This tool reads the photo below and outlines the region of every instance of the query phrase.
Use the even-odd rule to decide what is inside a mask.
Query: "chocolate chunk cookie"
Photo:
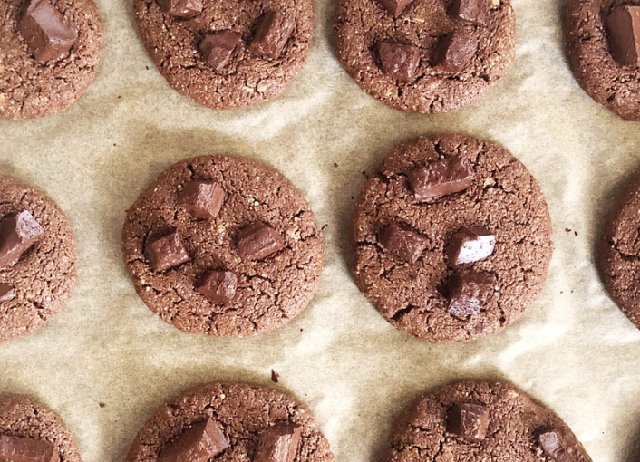
[[[46,322],[56,313],[61,310],[75,285],[76,277],[76,249],[72,230],[65,216],[52,200],[36,190],[13,178],[0,176],[0,342],[24,335]]]
[[[99,12],[91,0],[0,0],[0,119],[29,119],[51,115],[67,108],[78,99],[94,80],[101,56],[102,38],[102,26]]]
[[[384,460],[391,462],[408,462],[427,460],[448,460],[462,462],[489,461],[558,462],[586,462],[591,460],[583,447],[565,423],[550,410],[507,382],[464,381],[450,385],[419,399],[406,409],[395,423],[389,441],[391,446]]]
[[[536,181],[521,163],[500,146],[460,135],[449,134],[425,138],[397,148],[387,156],[378,172],[367,181],[355,209],[353,221],[353,238],[355,249],[354,279],[359,288],[387,320],[399,329],[426,341],[443,342],[466,341],[497,332],[518,319],[542,290],[552,252],[551,227],[547,205]]]
[[[223,109],[259,103],[276,98],[303,67],[313,32],[313,5],[311,0],[266,0],[258,2],[199,0],[134,0],[135,15],[143,43],[162,74],[176,91],[211,109]]]
[[[206,462],[215,458],[216,462],[248,461],[261,462],[329,462],[335,460],[328,443],[308,409],[288,395],[272,389],[244,384],[216,384],[201,385],[162,407],[142,428],[135,439],[127,457],[126,462],[175,462],[185,460],[193,462]]]
[[[305,308],[314,293],[322,269],[323,251],[323,238],[314,221],[314,215],[301,193],[285,178],[273,170],[244,158],[220,156],[205,156],[180,162],[168,169],[145,191],[128,212],[123,231],[123,257],[132,276],[136,289],[146,304],[164,320],[185,331],[224,336],[242,336],[275,329],[291,320]]]
[[[0,399],[0,460],[15,461],[80,462],[81,458],[69,432],[65,427],[63,421],[54,412],[24,396],[16,395],[2,395]]]
[[[506,73],[515,56],[516,28],[515,14],[508,0],[338,0],[336,12],[336,44],[338,56],[343,66],[362,88],[377,99],[398,110],[430,113],[454,110],[474,103]]]
[[[605,227],[604,235],[600,239],[598,247],[598,261],[599,271],[604,284],[611,297],[633,323],[640,329],[640,294],[638,290],[640,286],[640,231],[638,224],[640,217],[640,178],[636,178],[627,190],[622,199],[613,210]]]
[[[626,120],[640,120],[640,2],[625,0],[568,0],[565,21],[568,59],[573,72],[579,84],[593,99],[609,108]]]

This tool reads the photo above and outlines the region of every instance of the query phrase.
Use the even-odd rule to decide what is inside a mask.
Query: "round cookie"
[[[518,319],[543,288],[552,251],[551,226],[547,205],[537,182],[520,162],[501,146],[460,135],[446,134],[422,138],[410,144],[400,146],[388,155],[379,169],[366,183],[355,209],[353,219],[353,241],[355,248],[354,278],[357,285],[383,316],[397,328],[424,340],[436,342],[468,341],[497,332]]]
[[[72,230],[66,216],[53,201],[42,193],[11,177],[0,176],[0,341],[5,341],[24,335],[48,321],[53,315],[60,311],[75,286],[77,254]]]
[[[54,462],[81,462],[81,457],[69,431],[65,427],[64,423],[60,417],[48,408],[21,395],[1,395],[0,400],[0,456],[4,454],[30,454],[29,458],[24,460],[44,460]]]
[[[335,460],[330,450],[329,444],[309,410],[289,395],[273,389],[244,384],[226,384],[214,383],[197,387],[159,409],[147,422],[137,435],[126,458],[127,462],[149,462],[161,460],[170,453],[175,455],[179,447],[185,448],[184,440],[188,434],[190,440],[201,442],[203,433],[216,443],[208,448],[209,453],[200,453],[200,460],[214,459],[218,462],[247,461],[264,461],[277,460],[268,457],[274,446],[279,446],[281,451],[288,454],[287,462],[330,462]],[[193,438],[195,430],[200,434]],[[205,424],[208,428],[203,431]]]
[[[102,39],[102,26],[99,12],[91,0],[0,0],[0,50],[0,119],[30,119],[52,115],[67,108],[79,98],[94,80],[101,57]],[[50,45],[54,38],[61,44],[56,47]],[[50,38],[49,45],[42,44],[43,37]],[[38,21],[27,17],[30,12]],[[62,34],[61,29],[67,33]]]
[[[123,230],[123,254],[137,291],[151,310],[183,331],[222,336],[242,336],[275,329],[286,323],[302,312],[314,294],[322,270],[324,245],[321,231],[316,227],[314,215],[302,194],[284,177],[275,171],[245,158],[221,156],[205,156],[179,162],[164,172],[146,190],[128,211]]]
[[[459,382],[442,388],[419,399],[407,408],[394,424],[389,441],[390,447],[384,460],[390,462],[405,462],[421,460],[454,460],[460,462],[472,462],[482,460],[536,462],[590,462],[591,458],[566,424],[550,410],[507,382],[474,381]]]
[[[305,62],[313,32],[314,11],[311,0],[266,0],[258,2],[199,0],[180,1],[172,0],[134,0],[135,15],[142,41],[163,76],[176,91],[213,110],[258,104],[276,98],[301,70]],[[189,4],[191,8],[181,9],[179,4]]]
[[[568,0],[565,18],[565,29],[569,64],[580,86],[594,99],[627,120],[640,120],[640,59],[633,64],[623,57],[613,58],[621,52],[624,56],[624,50],[620,49],[612,34],[625,33],[621,24],[615,23],[610,13],[626,5],[634,6],[640,10],[640,2],[624,0]],[[630,42],[622,41],[628,44],[634,43],[632,38]],[[638,16],[638,25],[640,25],[640,16]]]
[[[507,72],[515,56],[516,30],[515,16],[509,0],[383,0],[338,0],[336,10],[336,44],[338,56],[344,68],[355,80],[359,86],[377,99],[398,110],[430,113],[454,110],[474,103]]]

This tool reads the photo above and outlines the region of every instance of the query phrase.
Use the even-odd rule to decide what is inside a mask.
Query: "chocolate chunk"
[[[37,61],[43,63],[63,58],[68,55],[78,36],[77,31],[66,21],[64,17],[53,5],[50,0],[28,0],[25,11],[18,25],[19,30]]]
[[[5,462],[57,462],[61,461],[59,453],[50,442],[36,439],[15,437],[4,435],[0,435],[0,461]]]
[[[241,38],[241,34],[227,30],[207,34],[200,43],[199,50],[207,64],[213,68],[217,72],[221,72],[227,67],[235,49],[240,42]]]
[[[295,23],[292,16],[278,11],[268,11],[259,18],[257,29],[249,48],[251,52],[265,59],[275,59],[279,58],[295,28]]]
[[[487,433],[490,421],[490,416],[489,409],[482,405],[467,403],[462,403],[453,406],[450,410],[448,416],[448,431],[460,436],[469,441],[476,442],[480,441],[486,438]]]
[[[538,441],[545,454],[553,460],[557,462],[575,462],[575,458],[562,445],[559,434],[553,430],[549,430],[543,432],[538,435]]]
[[[170,268],[178,266],[189,261],[190,257],[186,249],[183,245],[177,230],[168,234],[157,237],[149,241],[146,246],[146,255],[153,270],[157,272],[164,271]]]
[[[207,462],[221,453],[229,447],[229,442],[224,433],[219,423],[213,419],[209,418],[207,420],[198,422],[194,424],[175,438],[161,449],[158,462]]]
[[[203,4],[202,0],[158,0],[158,4],[160,5],[162,11],[178,18],[192,18],[200,14],[203,9]]]
[[[454,0],[450,9],[450,13],[459,19],[464,21],[483,25],[487,25],[489,21],[490,7],[488,0]]]
[[[496,238],[492,231],[486,228],[479,226],[473,226],[471,227],[463,227],[456,233],[452,237],[446,250],[447,256],[449,260],[449,264],[454,266],[474,263],[482,260],[492,255],[495,247]]]
[[[447,72],[461,72],[466,70],[471,64],[479,46],[478,35],[475,31],[463,29],[451,34],[444,36],[435,50],[433,62],[440,70]]]
[[[457,156],[437,160],[432,162],[425,167],[419,167],[414,169],[408,173],[408,179],[416,200],[424,200],[435,199],[462,191],[471,186],[473,182],[473,176],[469,166],[466,161]]]
[[[399,81],[406,82],[411,82],[415,80],[416,72],[420,63],[420,50],[417,46],[392,42],[381,42],[378,46],[378,54],[383,72],[388,75]]]
[[[217,217],[224,201],[225,193],[224,189],[216,183],[210,181],[194,180],[184,185],[178,196],[179,205],[185,208],[190,215],[194,218],[206,219]]]
[[[422,254],[427,244],[427,239],[415,232],[404,228],[395,223],[392,223],[384,228],[380,236],[380,243],[386,252],[388,252],[403,261],[411,264],[416,263]]]
[[[488,273],[469,271],[464,270],[454,273],[447,286],[449,301],[449,306],[448,311],[452,316],[463,320],[475,314],[479,313],[482,308],[487,302],[494,289],[492,276]]]
[[[640,5],[619,5],[613,7],[605,19],[605,22],[609,47],[611,53],[616,62],[623,66],[640,66]]]
[[[291,423],[282,423],[268,428],[261,433],[254,462],[294,462],[301,438],[302,429],[299,425]]]
[[[32,215],[27,210],[19,213],[6,216],[0,223],[0,267],[5,267],[14,266],[24,254],[28,250],[35,244],[39,236],[43,234],[44,230]]]
[[[402,14],[406,7],[410,5],[414,0],[377,0],[389,13],[395,17],[397,17]]]
[[[16,294],[15,289],[13,286],[6,284],[1,284],[0,282],[0,303],[6,302],[10,302],[16,298]]]
[[[276,253],[285,247],[284,243],[279,233],[271,227],[261,222],[255,222],[243,228],[238,232],[237,243],[238,254],[244,259],[253,260],[261,260]]]
[[[213,303],[223,305],[231,301],[237,291],[238,281],[237,275],[228,271],[213,271],[207,274],[198,288],[198,292],[202,294],[212,301]]]

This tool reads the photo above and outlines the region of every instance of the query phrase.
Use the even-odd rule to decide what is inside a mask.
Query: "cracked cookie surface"
[[[142,194],[128,211],[122,233],[124,261],[130,272],[137,291],[145,303],[164,320],[184,331],[222,336],[244,336],[281,327],[302,312],[314,294],[322,270],[324,245],[321,232],[315,224],[315,217],[303,195],[284,177],[276,171],[245,158],[218,155],[198,157],[179,162],[162,173]],[[184,185],[193,180],[211,180],[221,186],[225,192],[224,201],[216,218],[195,220],[179,202],[179,194]],[[164,271],[153,271],[144,252],[149,238],[173,229],[178,232],[189,256],[188,262]],[[284,247],[266,258],[250,261],[240,255],[237,248],[238,232],[256,221],[272,227],[283,241]],[[237,290],[228,303],[214,303],[195,288],[209,271],[230,271],[237,276]]]
[[[222,109],[258,104],[276,98],[297,75],[304,65],[313,31],[313,3],[309,0],[263,0],[252,2],[245,2],[238,0],[223,2],[204,0],[202,12],[191,19],[178,19],[162,11],[156,0],[134,0],[135,14],[141,39],[152,59],[170,85],[183,95],[209,108]],[[296,23],[293,32],[280,56],[273,59],[265,59],[249,51],[249,45],[256,29],[256,22],[262,14],[269,10],[282,12]],[[225,30],[241,34],[241,41],[235,48],[223,72],[218,72],[208,65],[199,53],[198,46],[205,34]]]
[[[23,11],[24,2],[15,0],[0,0],[0,119],[30,119],[52,115],[67,108],[78,99],[94,80],[100,62],[102,43],[102,26],[99,12],[91,0],[52,0],[53,5],[78,32],[78,37],[70,52],[69,56],[46,64],[40,64],[35,60],[18,28],[18,23]]]
[[[302,436],[294,462],[331,462],[335,460],[330,450],[329,444],[309,410],[292,397],[284,393],[273,389],[245,384],[215,384],[201,385],[162,407],[147,422],[136,437],[127,457],[127,462],[147,462],[156,461],[162,447],[194,423],[207,418],[213,418],[218,422],[229,442],[229,447],[214,459],[219,462],[244,461],[253,460],[259,441],[260,433],[271,426],[282,423],[296,424],[302,427]]]
[[[567,43],[567,53],[570,66],[580,86],[596,101],[628,120],[640,120],[640,68],[636,66],[619,66],[610,54],[603,17],[616,5],[640,5],[640,0],[568,0],[565,15],[565,31]]]
[[[54,315],[62,309],[76,283],[76,267],[77,255],[73,232],[65,215],[53,201],[39,191],[14,178],[4,176],[0,176],[0,218],[25,211],[32,214],[44,231],[35,244],[23,254],[14,266],[0,268],[0,285],[13,288],[13,299],[0,301],[0,341],[4,341],[25,335],[45,323]]]
[[[354,279],[359,288],[385,318],[397,328],[426,341],[443,342],[467,341],[497,332],[518,319],[543,288],[552,251],[551,226],[547,205],[537,182],[523,165],[501,146],[461,135],[446,134],[422,138],[412,143],[398,147],[387,156],[378,170],[366,183],[356,205],[353,218],[353,243],[355,247]],[[448,300],[444,286],[452,278],[454,271],[447,261],[446,248],[452,237],[461,227],[483,226],[496,234],[495,249],[489,257],[473,264],[473,270],[489,273],[495,284],[494,289],[480,311],[463,320],[449,312]],[[417,167],[428,165],[437,159],[460,158],[470,165],[473,181],[466,190],[431,201],[416,201],[408,184],[407,173]],[[380,243],[380,228],[393,222],[412,229],[422,238],[425,247],[416,256],[414,263],[401,261],[384,251]]]
[[[337,54],[345,69],[365,91],[386,104],[399,110],[429,113],[454,110],[471,104],[476,101],[507,72],[515,56],[516,33],[515,14],[508,0],[492,0],[487,24],[471,24],[449,14],[453,0],[414,0],[397,18],[392,15],[376,0],[338,0],[336,10],[336,42]],[[413,78],[407,82],[400,81],[382,71],[376,49],[380,43],[389,41],[413,45],[419,49],[420,62]],[[438,47],[445,36],[454,32],[467,33],[478,40],[478,46],[470,62],[460,70],[446,70],[434,63]]]
[[[476,461],[569,462],[591,462],[590,458],[569,427],[555,413],[507,382],[494,382],[471,380],[456,383],[446,386],[417,400],[405,409],[394,425],[389,439],[390,447],[384,460],[388,462],[447,461],[472,462]],[[451,411],[462,403],[478,405],[488,410],[488,426],[485,437],[476,441],[469,441],[451,428]],[[559,442],[555,458],[547,453],[539,440],[540,435],[549,432],[555,433]]]

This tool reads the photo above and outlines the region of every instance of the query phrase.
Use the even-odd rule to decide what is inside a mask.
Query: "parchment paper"
[[[170,89],[144,52],[132,21],[131,0],[97,0],[107,30],[102,70],[88,93],[67,112],[39,122],[0,122],[0,171],[28,181],[49,193],[67,213],[74,226],[79,247],[79,284],[64,312],[45,327],[23,339],[0,346],[0,391],[29,393],[59,412],[75,436],[85,462],[121,461],[140,426],[164,401],[203,381],[244,380],[270,385],[271,369],[281,374],[277,387],[295,394],[314,411],[340,462],[373,461],[385,443],[392,421],[403,407],[420,394],[453,379],[469,377],[507,378],[543,401],[567,421],[596,462],[630,461],[639,456],[640,422],[640,333],[606,296],[595,272],[593,249],[603,218],[623,183],[640,165],[640,124],[623,121],[594,102],[577,86],[564,58],[559,0],[513,0],[519,25],[517,59],[509,74],[482,103],[458,113],[430,116],[397,113],[364,94],[342,70],[331,50],[329,37],[333,1],[316,0],[316,35],[305,71],[277,102],[249,110],[215,112],[197,106]],[[371,170],[394,145],[422,134],[444,131],[459,131],[505,144],[538,178],[549,203],[554,226],[555,252],[546,289],[520,322],[491,338],[463,345],[428,345],[395,330],[377,314],[355,287],[347,269],[350,262],[349,223],[354,201],[364,182],[362,170]],[[247,339],[217,339],[181,333],[151,314],[135,293],[121,262],[119,237],[125,211],[149,181],[170,164],[185,157],[219,151],[263,159],[292,180],[309,198],[321,226],[326,224],[327,260],[321,287],[305,314],[278,332]]]

